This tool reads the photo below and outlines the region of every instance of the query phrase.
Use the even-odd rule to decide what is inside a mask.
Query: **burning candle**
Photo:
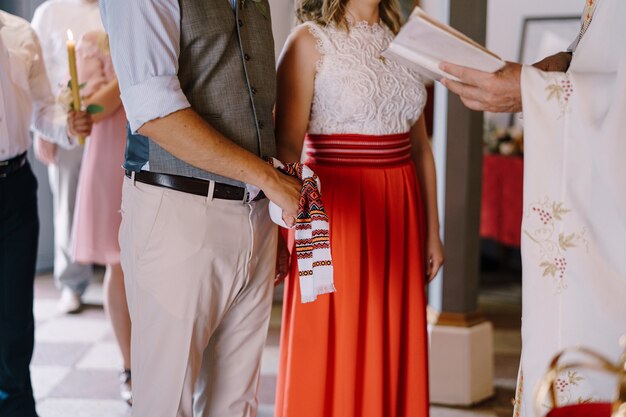
[[[67,34],[67,43],[70,79],[70,85],[73,101],[73,109],[80,112],[81,106],[80,87],[78,79],[76,60],[76,45],[72,31],[68,29]],[[83,145],[85,141],[85,136],[79,136],[78,138],[79,144]]]

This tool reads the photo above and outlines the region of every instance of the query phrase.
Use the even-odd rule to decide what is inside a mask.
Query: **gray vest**
[[[263,158],[275,155],[275,142],[272,111],[274,107],[276,84],[274,45],[268,0],[260,0],[266,13],[262,12],[254,0],[239,0],[234,10],[229,0],[179,0],[181,15],[181,33],[178,77],[183,91],[193,108],[200,116],[234,143]],[[198,169],[176,158],[153,141],[147,140],[149,171],[215,180],[241,186],[240,182]],[[131,148],[133,136],[129,140]]]

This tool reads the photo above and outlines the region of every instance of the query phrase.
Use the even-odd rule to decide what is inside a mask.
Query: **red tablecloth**
[[[610,417],[612,412],[612,404],[608,403],[582,403],[580,404],[570,405],[554,409],[548,413],[546,417]]]
[[[483,161],[482,200],[480,234],[482,238],[492,239],[504,245],[515,247],[519,247],[521,238],[521,226],[523,207],[523,158],[514,156],[485,155]]]

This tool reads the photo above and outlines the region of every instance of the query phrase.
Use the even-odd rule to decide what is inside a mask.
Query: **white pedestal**
[[[470,327],[463,327],[435,325],[429,326],[430,338],[429,365],[430,371],[430,399],[433,404],[464,406],[472,405],[493,396],[494,392],[493,383],[494,370],[493,329],[491,322],[483,322]]]

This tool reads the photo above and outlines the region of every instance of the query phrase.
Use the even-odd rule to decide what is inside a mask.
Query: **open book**
[[[410,17],[397,36],[382,54],[386,58],[396,61],[417,71],[426,77],[438,80],[443,77],[454,79],[456,78],[438,69],[439,64],[443,61],[487,72],[493,73],[504,67],[505,63],[502,59],[457,30],[436,20],[428,15],[420,8],[416,7]]]

